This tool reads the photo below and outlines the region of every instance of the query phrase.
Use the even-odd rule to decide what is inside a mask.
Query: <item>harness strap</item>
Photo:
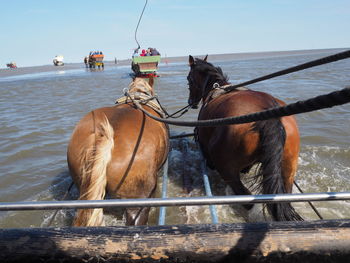
[[[116,100],[115,104],[119,105],[124,104],[133,103],[133,101],[138,101],[140,104],[148,106],[158,113],[163,119],[167,114],[165,110],[163,108],[158,101],[157,97],[149,94],[137,92],[131,94],[127,93],[128,95],[122,97]]]
[[[249,90],[248,88],[244,87],[238,87],[234,89],[231,89],[229,88],[235,85],[231,84],[220,86],[216,81],[213,85],[212,89],[209,92],[204,104],[206,104],[213,99],[214,99],[224,94],[226,94],[233,91],[244,91]]]

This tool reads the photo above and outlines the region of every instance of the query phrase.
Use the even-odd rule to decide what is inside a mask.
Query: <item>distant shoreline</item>
[[[231,60],[254,59],[274,57],[280,57],[287,56],[315,54],[330,53],[334,51],[334,53],[340,52],[348,48],[334,48],[332,49],[323,49],[301,50],[279,51],[259,52],[239,53],[217,54],[209,54],[209,61],[222,61]],[[63,66],[45,65],[40,66],[24,67],[20,67],[16,69],[0,69],[0,77],[7,77],[14,76],[37,73],[57,71],[68,70],[72,70],[76,69],[85,68],[84,63],[68,63]],[[180,56],[176,57],[162,57],[162,62],[173,63],[184,62],[185,64],[188,60],[188,56]],[[112,65],[115,66],[123,66],[131,64],[131,59],[126,59],[124,60],[117,60],[118,64],[115,64],[114,61],[105,61],[105,66],[107,67]],[[196,57],[202,58],[207,54],[203,55],[190,54]]]

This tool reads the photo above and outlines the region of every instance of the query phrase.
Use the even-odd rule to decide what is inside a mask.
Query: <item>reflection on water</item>
[[[116,98],[122,96],[122,91],[130,82],[130,66],[121,67],[117,66],[96,72],[87,69],[65,70],[54,72],[33,73],[25,75],[0,78],[0,150],[0,202],[48,200],[61,200],[71,181],[67,170],[66,155],[67,143],[75,125],[82,116],[93,109],[113,104]],[[304,192],[350,191],[350,169],[349,130],[350,104],[329,109],[303,114],[297,116],[301,137],[301,149],[297,179]],[[350,61],[341,61],[252,85],[250,88],[267,92],[290,103],[343,88],[349,83]],[[203,185],[200,173],[200,156],[193,140],[188,138],[189,147],[185,159],[183,153],[183,139],[178,139],[171,142],[171,158],[169,168],[169,197],[196,196],[204,195]],[[209,56],[209,60],[222,67],[232,83],[237,83],[334,53],[310,54],[282,57],[235,59],[228,56],[223,60]],[[187,63],[161,64],[159,72],[161,77],[155,80],[155,88],[162,105],[171,113],[186,105],[188,94],[187,80],[188,68]],[[0,227],[13,227],[46,226],[54,211],[0,212]],[[194,207],[167,207],[166,223],[210,223],[210,214],[207,207]],[[218,206],[219,222],[236,222],[261,220],[263,216],[257,208],[254,213],[246,214],[240,207]],[[325,218],[345,218],[350,216],[349,202],[336,202],[315,202],[316,207]],[[209,170],[209,175],[214,195],[224,195],[230,192],[217,173]],[[74,210],[59,211],[53,225],[60,226],[70,225]],[[295,203],[296,209],[307,219],[318,219],[307,204]],[[107,225],[123,224],[122,214],[114,211],[107,211]],[[190,110],[181,120],[193,120],[197,118],[198,110]],[[193,132],[193,128],[171,127],[171,133]],[[158,209],[152,209],[150,224],[157,224]],[[189,194],[183,187],[183,175],[191,184],[192,190]],[[77,199],[77,190],[74,188],[67,199]],[[160,197],[160,186],[156,196]],[[161,186],[161,176],[158,182]]]

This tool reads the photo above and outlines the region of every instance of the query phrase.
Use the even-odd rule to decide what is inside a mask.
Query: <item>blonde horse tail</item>
[[[111,159],[112,155],[112,150],[114,146],[114,131],[106,116],[103,114],[102,120],[96,126],[94,112],[92,112],[95,132],[91,136],[95,137],[89,140],[91,145],[83,152],[81,160],[81,170],[80,195],[79,200],[103,200],[106,192],[107,176],[107,166]],[[104,225],[103,212],[103,208],[97,209],[79,209],[73,223],[74,226],[99,226]]]

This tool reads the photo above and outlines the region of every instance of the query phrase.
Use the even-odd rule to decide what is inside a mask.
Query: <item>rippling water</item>
[[[130,66],[111,66],[102,71],[90,71],[83,68],[79,69],[37,73],[0,78],[0,202],[51,200],[61,200],[71,181],[68,172],[66,160],[66,150],[69,139],[75,125],[83,115],[95,108],[112,105],[116,99],[122,95],[123,88],[127,87],[131,80],[129,76]],[[329,109],[298,115],[297,118],[301,135],[301,148],[297,181],[305,192],[349,191],[350,185],[350,104]],[[350,61],[345,60],[284,76],[249,86],[253,89],[267,92],[289,103],[337,90],[349,85]],[[209,56],[209,60],[223,69],[233,84],[335,53],[330,51],[318,53],[283,56],[260,57],[256,54],[248,59],[238,59],[230,55],[223,57]],[[203,195],[203,187],[199,174],[200,158],[194,142],[190,139],[172,141],[169,175],[169,197]],[[170,113],[186,105],[188,94],[186,77],[188,73],[187,62],[161,64],[159,71],[161,77],[156,80],[155,88],[161,102]],[[54,211],[0,212],[0,227],[19,227],[46,226]],[[210,222],[210,215],[207,207],[181,207],[167,209],[166,223],[193,223]],[[350,216],[350,202],[315,202],[316,206],[325,218],[346,218]],[[242,214],[240,209],[227,206],[219,206],[219,222],[241,222],[247,220],[254,221],[253,214]],[[226,195],[229,191],[215,172],[208,171],[215,195]],[[59,212],[53,223],[57,226],[70,225],[74,210]],[[307,219],[317,219],[307,204],[296,203],[295,207]],[[182,183],[184,173],[189,176],[193,189],[188,195],[184,189]],[[107,214],[107,224],[120,224],[124,219]],[[191,132],[193,128],[184,128],[171,126],[171,134]],[[195,120],[199,111],[191,110],[182,119]],[[156,224],[158,209],[152,209],[150,224]],[[75,188],[67,198],[76,200],[77,192]],[[189,147],[184,157],[183,150],[186,142]]]

